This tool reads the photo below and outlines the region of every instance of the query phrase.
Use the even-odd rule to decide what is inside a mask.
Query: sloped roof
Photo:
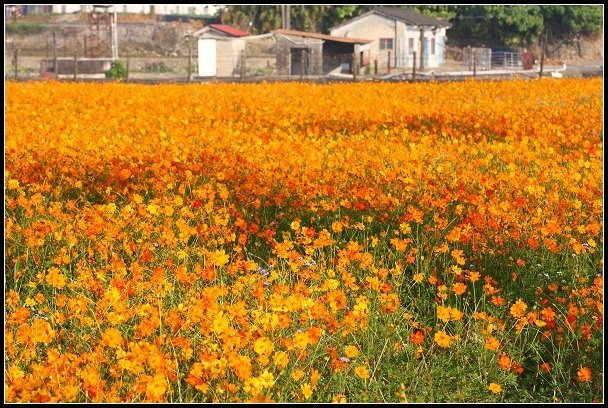
[[[311,32],[306,32],[294,30],[286,29],[278,29],[273,31],[273,33],[311,38],[320,39],[332,41],[355,44],[366,44],[372,42],[372,40],[356,38],[343,37]]]
[[[450,28],[451,24],[447,20],[442,20],[419,13],[411,9],[407,9],[395,7],[376,7],[371,10],[359,16],[344,22],[332,28],[334,29],[358,19],[371,14],[376,14],[391,18],[396,19],[410,25],[423,26],[433,26]]]
[[[207,32],[211,29],[218,31],[232,37],[240,37],[249,36],[250,33],[243,31],[227,25],[219,24],[210,24],[192,33],[193,36],[197,36]]]
[[[250,34],[249,32],[243,31],[227,25],[221,24],[209,24],[209,28],[210,27],[214,29],[225,33],[235,37],[249,36]]]

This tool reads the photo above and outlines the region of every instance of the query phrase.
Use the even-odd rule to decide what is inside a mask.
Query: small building
[[[198,38],[198,75],[202,77],[230,77],[240,75],[242,67],[246,42],[241,38],[250,36],[250,33],[222,24],[211,24],[196,31],[191,35]]]
[[[445,52],[446,30],[452,26],[449,22],[424,15],[413,10],[394,7],[377,7],[330,29],[331,36],[367,38],[373,40],[370,44],[371,59],[377,59],[380,66],[385,68],[389,63],[390,55],[390,67],[411,68],[415,62],[418,68],[435,68],[445,63]],[[416,61],[412,58],[416,52]]]
[[[371,40],[356,38],[349,38],[317,33],[285,29],[279,29],[272,32],[276,35],[277,52],[276,71],[277,75],[327,75],[333,73],[353,73],[353,63],[357,72],[369,64],[369,46]]]

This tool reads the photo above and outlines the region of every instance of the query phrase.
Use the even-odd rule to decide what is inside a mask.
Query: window
[[[414,40],[413,38],[409,38],[408,40],[408,44],[409,52],[412,53],[414,52]]]
[[[380,50],[392,50],[393,48],[393,38],[380,38],[379,40]]]
[[[435,38],[432,38],[431,41],[431,55],[434,55],[435,53]]]

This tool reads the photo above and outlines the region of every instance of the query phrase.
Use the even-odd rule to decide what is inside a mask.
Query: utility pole
[[[286,5],[281,5],[282,29],[290,29],[290,5],[288,4]]]

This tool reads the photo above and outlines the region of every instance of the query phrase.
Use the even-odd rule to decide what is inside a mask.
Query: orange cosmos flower
[[[461,295],[465,293],[467,288],[466,285],[461,282],[456,282],[452,287],[452,291],[457,295]]]
[[[485,348],[491,351],[497,351],[500,345],[500,341],[497,339],[493,337],[489,337],[485,342]]]
[[[410,340],[413,344],[418,345],[422,344],[424,341],[424,333],[420,330],[415,330],[410,336]]]
[[[504,370],[508,370],[511,366],[511,359],[507,354],[503,353],[502,353],[499,358],[498,361],[499,367]]]
[[[527,306],[521,299],[519,299],[510,307],[510,312],[513,317],[519,318],[523,316],[524,316]]]
[[[587,367],[581,367],[577,372],[577,376],[579,381],[582,382],[588,382],[592,379],[592,374],[591,370]]]

